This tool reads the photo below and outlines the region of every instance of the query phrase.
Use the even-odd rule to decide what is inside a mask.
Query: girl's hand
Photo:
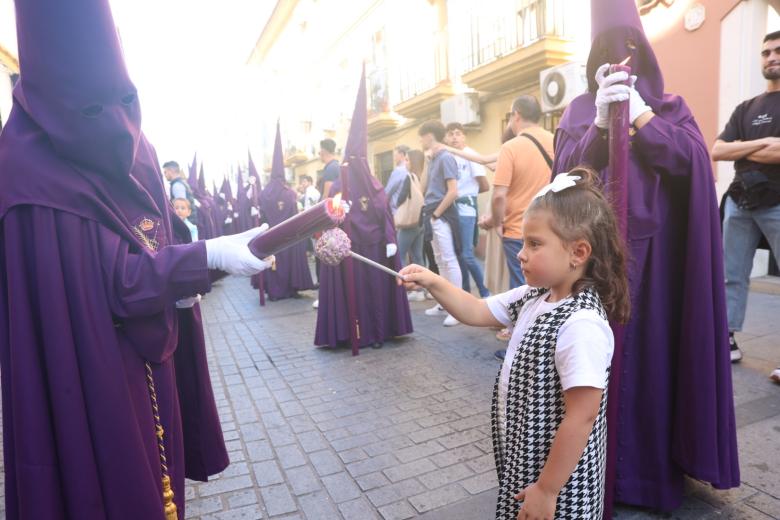
[[[411,264],[402,269],[400,273],[405,279],[405,281],[398,279],[398,284],[403,285],[408,290],[413,290],[421,288],[428,288],[435,279],[437,275],[429,270],[421,266],[415,264]]]
[[[558,494],[548,492],[539,486],[538,483],[534,483],[523,490],[515,496],[515,499],[523,502],[517,518],[519,520],[553,520],[554,518]]]

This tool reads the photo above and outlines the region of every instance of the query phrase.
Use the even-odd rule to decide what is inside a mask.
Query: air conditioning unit
[[[581,62],[572,62],[542,70],[540,74],[541,108],[545,113],[563,110],[573,99],[587,90],[588,85],[585,64]]]
[[[452,122],[457,122],[465,126],[475,126],[481,124],[479,105],[479,96],[475,91],[470,93],[464,93],[455,95],[441,102],[440,106],[441,118],[442,123],[446,125]]]

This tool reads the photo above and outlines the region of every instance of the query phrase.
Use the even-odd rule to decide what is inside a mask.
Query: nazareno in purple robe
[[[298,291],[314,289],[311,273],[306,253],[306,247],[305,242],[300,242],[280,252],[275,255],[276,261],[274,267],[264,272],[265,288],[269,298],[273,301],[297,296]],[[285,181],[284,166],[279,123],[277,123],[277,128],[270,179],[268,184],[263,190],[259,198],[260,210],[266,222],[272,227],[296,215],[298,211],[297,206],[297,196],[294,190],[287,186]]]
[[[259,204],[259,196],[262,191],[262,185],[260,177],[250,153],[248,153],[248,178],[249,184],[248,188],[250,207],[250,216],[252,207],[256,208],[259,215],[251,217],[251,227],[256,227],[260,225],[261,218]],[[255,289],[260,289],[260,278],[262,274],[252,275],[250,279],[251,286]]]
[[[398,255],[386,258],[386,244],[397,243],[394,222],[388,199],[381,184],[371,173],[367,161],[367,110],[365,72],[363,72],[351,123],[350,131],[344,153],[344,161],[348,163],[349,194],[351,209],[341,227],[348,227],[353,251],[395,270],[401,267]],[[411,333],[413,329],[409,306],[405,290],[397,284],[395,278],[375,268],[358,261],[352,261],[353,268],[360,347],[371,345]],[[335,347],[350,340],[351,332],[347,301],[347,288],[344,278],[348,273],[346,262],[334,267],[320,263],[319,282],[319,304],[314,345]],[[342,182],[340,178],[333,185],[329,195],[333,196],[341,191]]]
[[[217,236],[216,228],[214,218],[214,202],[210,195],[206,192],[204,185],[205,180],[204,177],[202,163],[200,167],[200,175],[197,174],[197,159],[195,156],[189,169],[188,182],[194,198],[199,206],[196,208],[198,235],[199,240],[211,239]]]
[[[238,232],[238,225],[235,208],[236,208],[236,201],[232,194],[232,188],[228,177],[224,178],[219,195],[222,199],[221,205],[224,218],[222,219],[223,233],[225,235],[234,234]],[[229,217],[230,223],[225,222]]]
[[[638,76],[637,89],[656,116],[632,136],[629,156],[628,243],[632,317],[625,329],[622,353],[614,357],[609,392],[607,497],[619,502],[669,511],[682,504],[684,473],[723,489],[740,485],[727,330],[721,236],[713,177],[706,144],[696,123],[682,97],[665,94],[663,80],[656,58],[645,35],[633,0],[592,0],[593,40],[587,67],[590,91],[576,98],[565,111],[555,137],[555,175],[587,163],[607,176],[608,142],[595,126],[595,70],[603,63],[616,63],[631,55],[630,66]]]
[[[161,468],[145,367],[147,361],[152,368],[171,479],[180,518],[184,518],[184,476],[201,479],[225,469],[228,461],[209,381],[197,308],[177,312],[175,301],[210,289],[204,242],[174,246],[174,230],[186,241],[187,231],[172,216],[155,153],[140,130],[140,107],[124,64],[109,6],[105,0],[26,0],[15,4],[22,78],[15,88],[13,111],[0,137],[0,366],[2,370],[3,432],[6,516],[10,519],[164,519]]]

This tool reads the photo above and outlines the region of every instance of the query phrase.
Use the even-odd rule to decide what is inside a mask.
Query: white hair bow
[[[570,176],[569,173],[560,173],[554,178],[553,182],[544,187],[535,195],[534,199],[544,196],[551,191],[557,193],[566,189],[576,186],[576,181],[581,180],[581,176]]]

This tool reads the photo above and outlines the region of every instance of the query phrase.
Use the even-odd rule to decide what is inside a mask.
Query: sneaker
[[[460,324],[460,322],[451,315],[448,315],[445,319],[443,323],[444,327],[450,327],[455,326]]]
[[[771,372],[770,376],[769,376],[772,381],[777,384],[780,384],[780,367],[777,368]]]
[[[512,335],[508,328],[505,328],[501,330],[496,334],[496,339],[500,341],[507,342],[511,339],[511,335]]]
[[[737,344],[733,332],[730,332],[729,335],[730,355],[731,363],[739,363],[742,359],[742,353]]]
[[[495,352],[494,353],[494,357],[499,360],[503,362],[506,355],[506,349],[502,349]]]
[[[315,300],[312,305],[312,306],[314,309],[318,309],[319,305],[319,300]]]
[[[425,313],[428,316],[440,316],[448,314],[446,312],[441,305],[437,304],[436,305],[426,310]]]
[[[408,301],[413,302],[421,302],[426,300],[425,296],[423,292],[421,291],[409,291],[411,292],[407,292],[407,295]]]

